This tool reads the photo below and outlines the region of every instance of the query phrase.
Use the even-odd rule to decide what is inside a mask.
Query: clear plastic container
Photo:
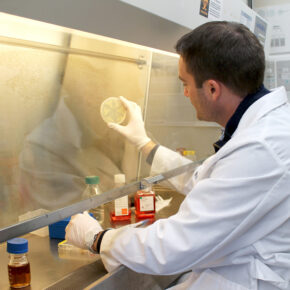
[[[65,240],[59,243],[58,244],[58,251],[59,257],[63,259],[74,260],[79,260],[96,259],[100,256],[98,255],[93,253],[88,250],[79,248],[75,246],[68,243],[67,240]]]
[[[87,176],[85,179],[87,186],[83,194],[83,199],[85,199],[93,197],[97,195],[100,195],[101,193],[99,186],[100,181],[99,176]],[[88,213],[92,213],[97,220],[101,223],[105,222],[104,221],[104,205],[101,205],[95,208],[91,208]]]
[[[113,206],[111,206],[110,214],[111,222],[113,223],[117,222],[130,221],[131,219],[131,210],[129,205],[128,196],[124,196],[115,200],[113,203]],[[123,174],[115,174],[114,177],[115,188],[117,188],[125,185],[125,175]]]
[[[8,271],[10,286],[13,288],[22,288],[30,285],[31,278],[30,269],[30,265],[27,257],[28,247],[28,240],[21,238],[15,238],[7,241],[7,251],[9,254]]]

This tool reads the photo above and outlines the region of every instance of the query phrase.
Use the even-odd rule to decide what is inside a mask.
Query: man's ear
[[[207,80],[203,83],[203,86],[207,94],[213,101],[217,101],[219,98],[221,94],[221,85],[218,81],[211,79]]]

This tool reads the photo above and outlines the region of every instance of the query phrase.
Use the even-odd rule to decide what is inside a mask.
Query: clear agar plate
[[[125,120],[126,116],[126,110],[122,103],[120,99],[116,97],[110,97],[103,101],[101,105],[100,112],[103,119],[106,123],[115,123],[119,124],[123,122]]]

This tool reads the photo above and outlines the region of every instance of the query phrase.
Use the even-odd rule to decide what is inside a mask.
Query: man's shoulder
[[[282,118],[278,115],[282,112],[278,110],[272,114],[272,116],[265,116],[250,126],[241,130],[236,134],[232,138],[219,152],[220,156],[218,159],[230,157],[234,154],[238,159],[242,156],[257,165],[261,164],[265,161],[263,160],[272,159],[276,161],[272,164],[276,164],[278,167],[282,167],[290,171],[290,110],[289,112],[289,116]]]

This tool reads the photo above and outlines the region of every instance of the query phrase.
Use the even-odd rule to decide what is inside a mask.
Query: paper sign
[[[201,0],[200,8],[200,12],[199,14],[203,16],[208,18],[209,6],[209,4],[210,0]]]
[[[222,12],[223,4],[223,0],[201,0],[200,8],[200,12],[199,14],[203,16],[212,20],[221,20],[222,18]]]

